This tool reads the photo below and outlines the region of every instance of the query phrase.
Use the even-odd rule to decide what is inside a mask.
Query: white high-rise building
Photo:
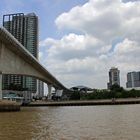
[[[127,73],[127,78],[126,87],[129,88],[133,88],[140,87],[140,71],[138,72],[134,72],[136,71]]]
[[[37,93],[38,97],[42,98],[44,95],[44,83],[42,81],[38,80],[38,88]]]

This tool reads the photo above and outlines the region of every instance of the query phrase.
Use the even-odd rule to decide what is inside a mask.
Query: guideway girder
[[[63,84],[58,81],[55,77],[42,66],[39,62],[29,51],[25,49],[23,45],[8,32],[4,27],[0,27],[0,72],[4,74],[11,74],[29,76],[34,77],[41,80],[42,81],[49,85],[51,85],[55,88],[60,89],[67,89]],[[1,89],[2,81],[1,83],[2,75],[1,73],[0,80],[0,93],[1,93]],[[0,96],[1,98],[1,95]]]

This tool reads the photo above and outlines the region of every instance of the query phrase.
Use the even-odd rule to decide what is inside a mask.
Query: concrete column
[[[51,84],[48,84],[48,100],[51,100],[52,96],[51,98],[52,86]]]
[[[0,72],[0,101],[2,98],[2,72]]]

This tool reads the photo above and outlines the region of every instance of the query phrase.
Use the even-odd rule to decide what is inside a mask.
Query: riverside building
[[[32,55],[38,59],[38,18],[34,13],[30,13],[26,15],[23,14],[25,13],[17,13],[15,14],[11,14],[3,15],[3,26],[19,41]],[[37,91],[37,81],[35,78],[31,77],[20,76],[14,75],[4,75],[3,78],[3,89],[9,89],[11,85],[11,84],[16,85],[22,89],[25,90],[29,91],[32,93],[36,93]],[[39,84],[39,86],[42,86],[42,87],[38,87],[42,89],[43,87],[43,84]]]
[[[127,73],[127,78],[126,87],[129,88],[136,88],[140,87],[140,71],[138,72],[132,71],[134,72],[131,72]]]
[[[119,72],[118,68],[112,67],[109,71],[109,82],[107,84],[108,89],[110,89],[111,86],[115,84],[119,85],[120,87],[120,70]]]

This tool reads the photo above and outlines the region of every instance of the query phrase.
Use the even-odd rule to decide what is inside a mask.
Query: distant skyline
[[[111,67],[116,66],[120,71],[120,78],[121,86],[125,87],[126,81],[126,76],[127,72],[140,70],[140,37],[140,1],[138,0],[69,0],[31,0],[27,1],[23,0],[2,0],[0,6],[0,19],[2,25],[2,15],[7,14],[22,12],[26,14],[34,12],[39,18],[39,48],[40,62],[59,80],[66,86],[69,87],[80,85],[84,85],[93,88],[107,88],[108,76],[108,72]]]

